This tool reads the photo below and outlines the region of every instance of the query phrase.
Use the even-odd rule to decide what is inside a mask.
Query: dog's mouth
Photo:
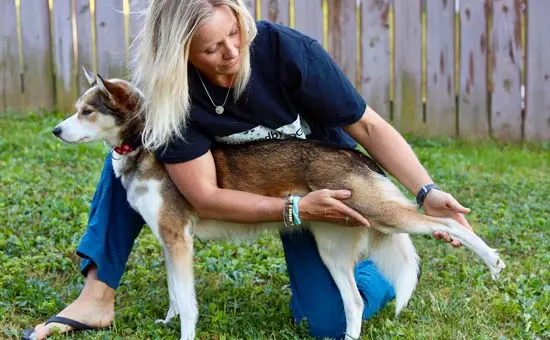
[[[65,143],[70,144],[76,144],[83,143],[87,142],[91,140],[91,138],[87,136],[82,137],[76,140],[68,140],[64,138],[61,136],[57,136],[57,138],[58,138]]]

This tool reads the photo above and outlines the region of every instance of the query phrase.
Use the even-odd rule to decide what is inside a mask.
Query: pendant
[[[218,114],[222,114],[224,111],[224,107],[222,106],[216,106],[215,111]]]

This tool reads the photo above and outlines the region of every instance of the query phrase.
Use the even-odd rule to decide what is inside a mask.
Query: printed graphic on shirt
[[[216,141],[227,144],[240,144],[259,140],[282,139],[288,139],[293,138],[306,139],[306,135],[311,133],[309,125],[299,117],[293,122],[275,129],[273,129],[260,125],[246,131],[237,133],[227,136],[219,137],[215,137]]]

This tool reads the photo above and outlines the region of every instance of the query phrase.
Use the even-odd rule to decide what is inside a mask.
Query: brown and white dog
[[[371,223],[371,228],[345,227],[319,222],[310,222],[305,225],[314,235],[321,258],[331,274],[342,296],[347,324],[347,339],[360,338],[363,303],[354,279],[354,266],[361,256],[368,256],[394,286],[396,294],[396,315],[406,306],[418,282],[419,259],[408,234],[431,234],[436,231],[446,232],[480,257],[495,279],[505,266],[495,250],[488,247],[484,241],[452,219],[430,217],[417,212],[415,205],[385,176],[371,159],[354,150],[345,150],[324,146],[314,141],[300,140],[280,140],[256,142],[213,149],[219,187],[284,198],[291,194],[303,195],[318,189],[350,189],[353,195],[345,203],[367,217]],[[264,232],[279,232],[284,223],[237,224],[225,221],[201,219],[171,181],[163,165],[156,160],[154,155],[140,146],[143,123],[139,108],[142,98],[140,91],[128,82],[118,79],[105,80],[85,72],[91,86],[76,103],[76,113],[59,124],[53,131],[58,138],[67,143],[82,143],[102,140],[112,147],[113,170],[126,189],[129,203],[144,219],[163,248],[167,270],[170,307],[163,323],[180,314],[181,324],[181,339],[194,339],[198,314],[194,285],[193,262],[193,235],[203,239],[235,240],[259,236]]]

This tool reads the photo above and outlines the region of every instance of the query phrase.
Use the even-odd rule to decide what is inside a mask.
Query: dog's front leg
[[[170,232],[164,232],[163,236],[165,243],[166,261],[169,283],[171,306],[168,315],[173,311],[173,303],[180,315],[181,327],[181,340],[190,340],[195,338],[195,330],[198,317],[198,311],[195,293],[193,267],[193,242],[191,233],[189,231],[190,226],[185,226],[184,228]]]
[[[174,272],[170,270],[168,261],[169,255],[167,248],[163,246],[164,253],[167,273],[168,277],[167,282],[168,285],[169,299],[170,304],[165,319],[157,319],[154,323],[160,323],[165,324],[169,323],[172,319],[178,315],[177,303],[173,285],[174,279],[170,277]]]

